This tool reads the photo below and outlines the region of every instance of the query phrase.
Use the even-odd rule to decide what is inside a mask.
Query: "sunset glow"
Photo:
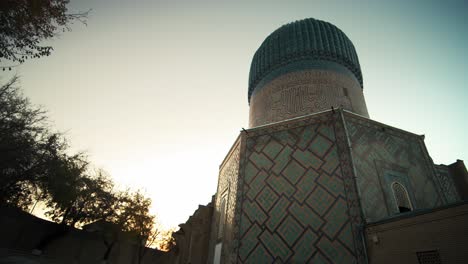
[[[468,161],[467,119],[468,23],[466,13],[468,6],[464,1],[389,1],[384,4],[371,1],[291,1],[181,1],[71,0],[71,12],[92,9],[86,26],[79,23],[50,43],[55,48],[51,56],[29,61],[9,72],[2,73],[0,81],[4,82],[15,73],[21,76],[21,87],[31,102],[47,109],[55,127],[66,134],[74,151],[87,151],[92,162],[109,173],[120,188],[141,188],[153,201],[153,212],[164,227],[175,227],[186,220],[200,204],[208,204],[216,191],[219,166],[242,128],[248,126],[247,82],[252,55],[268,34],[287,22],[309,17],[330,21],[344,31],[353,42],[359,55],[364,81],[364,93],[371,118],[417,134],[425,134],[425,141],[435,163],[451,164],[457,159]]]

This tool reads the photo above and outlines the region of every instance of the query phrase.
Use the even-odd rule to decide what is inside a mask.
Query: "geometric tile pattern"
[[[233,231],[235,219],[235,209],[237,204],[238,182],[241,146],[241,140],[238,139],[227,155],[220,168],[217,191],[215,199],[214,210],[211,229],[210,248],[209,256],[212,260],[214,252],[215,244],[221,242],[223,243],[221,255],[221,259],[226,259],[230,258],[231,251],[233,250]],[[221,202],[223,197],[227,197],[226,216],[222,237],[222,239],[218,239],[218,233],[220,217]]]
[[[375,221],[396,214],[391,187],[392,182],[384,179],[386,174],[406,174],[405,179],[408,183],[407,189],[411,192],[410,196],[414,198],[415,209],[422,208],[433,208],[447,202],[441,194],[440,185],[436,179],[434,166],[426,150],[421,136],[416,135],[380,124],[371,120],[365,119],[349,113],[345,113],[345,121],[352,148],[352,155],[356,172],[356,177],[362,210],[367,221]]]
[[[310,121],[302,126],[289,127],[285,129],[247,135],[245,148],[243,170],[241,167],[242,186],[239,190],[242,202],[239,210],[240,218],[238,239],[239,243],[237,263],[356,263],[358,258],[356,253],[355,234],[352,229],[355,223],[351,220],[340,157],[335,134],[335,119],[328,117]]]
[[[448,168],[446,165],[435,165],[436,173],[437,177],[448,203],[453,203],[460,200],[455,184]]]
[[[251,129],[242,133],[221,165],[212,229],[211,243],[223,242],[221,258],[223,263],[364,263],[365,253],[361,243],[359,227],[364,224],[363,216],[369,221],[389,217],[387,190],[385,185],[397,178],[411,191],[410,197],[415,208],[432,208],[454,200],[452,183],[445,167],[434,166],[428,154],[421,136],[392,128],[338,109],[294,120],[290,120],[260,128]],[[216,240],[217,220],[216,213],[219,209],[220,195],[227,195],[226,225],[222,241]],[[211,249],[210,260],[214,256]]]

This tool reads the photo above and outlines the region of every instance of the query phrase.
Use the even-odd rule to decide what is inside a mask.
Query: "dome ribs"
[[[263,78],[273,71],[292,63],[301,60],[308,60],[310,61],[323,60],[334,62],[342,65],[351,71],[359,82],[362,88],[363,86],[362,75],[358,58],[355,48],[347,36],[338,28],[332,24],[324,21],[309,18],[297,21],[284,25],[276,30],[267,37],[255,54],[252,61],[249,77],[248,99],[250,103],[250,98],[255,88]]]

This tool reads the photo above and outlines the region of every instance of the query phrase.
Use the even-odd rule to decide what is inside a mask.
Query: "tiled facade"
[[[346,119],[346,124],[352,148],[352,154],[356,171],[356,180],[364,216],[368,222],[385,218],[399,213],[391,187],[392,183],[397,182],[403,185],[408,192],[413,209],[434,208],[448,203],[438,180],[432,161],[427,154],[422,136],[417,135],[387,126],[371,120],[360,117],[350,113],[345,113]]]
[[[260,133],[247,139],[246,165],[243,177],[244,181],[241,217],[240,246],[238,256],[238,263],[300,263],[311,262],[356,263],[355,248],[344,186],[342,169],[340,165],[333,120],[316,118],[306,125],[284,130],[279,130],[272,133]]]
[[[220,216],[213,217],[212,240],[210,257],[214,258],[215,244],[222,242],[221,263],[303,263],[307,262],[320,263],[360,263],[364,254],[359,228],[363,223],[360,213],[359,202],[355,184],[341,111],[331,111],[305,118],[250,130],[241,134],[221,167],[215,213],[221,209],[220,202],[228,189],[230,200],[232,190],[237,188],[237,200],[228,203],[226,227],[222,240],[216,238]],[[238,180],[233,174],[224,173],[232,160],[240,163]],[[231,218],[233,211],[235,215]]]
[[[436,170],[425,149],[423,137],[378,123],[341,109],[337,109],[248,130],[241,134],[221,166],[211,234],[210,259],[213,260],[215,245],[222,243],[221,263],[366,263],[365,247],[363,243],[363,226],[368,222],[384,219],[398,213],[390,185],[397,181],[407,189],[413,209],[435,208],[457,199],[453,183],[445,179],[445,185],[441,184],[441,169]],[[226,220],[222,238],[218,238],[221,200],[227,198]]]
[[[370,120],[362,91],[362,75],[354,47],[344,33],[329,23],[312,19],[306,19],[285,25],[267,37],[255,54],[251,66],[248,95],[250,106],[250,129],[243,130],[221,165],[213,213],[208,263],[368,263],[368,242],[365,237],[365,229],[367,224],[410,211],[435,208],[449,204],[468,196],[468,173],[461,160],[449,166],[434,166],[425,146],[423,137]]]
[[[299,64],[296,71],[286,73],[264,84],[261,88],[257,88],[252,95],[250,102],[249,126],[254,127],[322,111],[330,110],[332,106],[336,108],[342,107],[343,108],[367,117],[369,116],[366,105],[362,89],[357,79],[348,71],[342,66],[333,64],[335,69],[323,70],[325,69],[306,69],[300,70],[301,64]],[[294,67],[294,64],[287,67]],[[314,66],[317,67],[321,66],[321,64]]]
[[[444,165],[435,165],[436,175],[436,176],[441,187],[443,193],[448,203],[452,203],[456,202],[460,200],[460,197],[456,189],[456,188],[455,184],[453,180],[453,176],[450,171],[448,166]]]
[[[242,137],[238,138],[220,167],[220,171],[218,181],[218,187],[215,199],[215,208],[212,221],[211,237],[210,242],[210,258],[214,258],[216,245],[222,245],[221,258],[224,260],[231,258],[231,253],[234,249],[235,243],[233,243],[233,228],[236,215],[234,210],[237,206],[238,186],[239,174],[240,156]],[[221,203],[224,198],[226,201],[225,214],[222,233],[220,238],[219,229],[221,217]]]

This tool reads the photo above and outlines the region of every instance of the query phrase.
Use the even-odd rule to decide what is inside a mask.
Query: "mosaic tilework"
[[[410,195],[414,200],[415,209],[422,208],[432,208],[445,203],[445,198],[441,194],[440,186],[435,180],[435,172],[431,161],[426,152],[422,138],[416,135],[388,127],[370,120],[361,118],[349,113],[345,113],[345,120],[351,142],[353,158],[357,176],[356,180],[358,187],[362,209],[367,221],[375,221],[395,214],[397,210],[386,195],[391,183],[384,179],[388,173],[398,175],[403,179],[407,180],[409,186],[405,186],[408,190],[414,192]]]
[[[342,31],[335,26],[327,22],[309,18],[284,25],[267,37],[259,48],[255,53],[251,66],[249,76],[249,89],[248,96],[249,100],[254,89],[264,76],[276,68],[283,66],[300,59],[334,61],[346,67],[352,72],[359,81],[362,87],[362,76],[358,58],[354,47],[352,43]]]
[[[332,70],[321,68],[317,65],[318,69],[307,69],[295,70],[289,73],[284,73],[268,82],[260,90],[258,86],[250,100],[249,123],[249,127],[254,127],[322,111],[329,110],[331,106],[342,107],[351,111],[365,116],[369,116],[362,90],[357,80],[353,77],[351,73],[341,73],[336,70]],[[282,66],[287,68],[296,64],[286,66]]]
[[[447,200],[447,202],[452,203],[456,202],[460,200],[460,198],[456,189],[455,184],[450,174],[448,167],[444,165],[435,165],[436,172],[437,178],[440,184],[444,194]]]
[[[355,252],[357,257],[358,263],[367,263],[366,250],[362,244],[362,228],[365,222],[363,218],[361,205],[356,180],[355,181],[356,175],[354,164],[351,153],[351,149],[348,132],[345,125],[344,113],[343,109],[339,109],[339,121],[335,124],[336,139],[339,156],[339,160],[342,171],[344,187],[346,194],[350,219],[350,224],[353,241],[348,241],[348,243],[354,242],[355,248]]]
[[[241,169],[240,186],[242,204],[239,208],[240,222],[237,240],[239,244],[237,263],[357,263],[359,258],[356,248],[356,223],[360,221],[359,205],[356,193],[351,194],[349,180],[354,181],[348,165],[345,175],[341,165],[342,160],[336,136],[336,115],[327,113],[314,119],[279,126],[256,133],[249,132],[246,142],[244,161]],[[353,213],[350,211],[348,195],[354,197]],[[344,135],[342,128],[339,133]]]
[[[232,247],[235,212],[237,201],[238,184],[237,184],[239,172],[239,165],[241,145],[241,139],[239,138],[234,144],[226,158],[221,165],[218,181],[218,187],[216,195],[211,232],[210,247],[210,252],[209,256],[212,258],[215,244],[221,242],[223,243],[222,250],[221,259],[227,259],[233,250]],[[221,241],[217,238],[219,225],[221,201],[221,197],[225,197],[226,195],[227,199],[226,218],[223,237]]]

